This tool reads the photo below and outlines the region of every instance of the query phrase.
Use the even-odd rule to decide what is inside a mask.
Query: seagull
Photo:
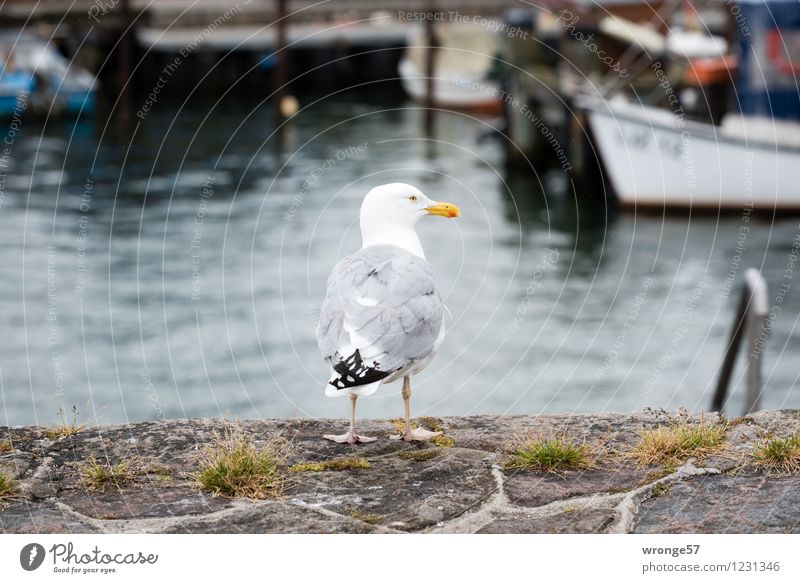
[[[416,222],[426,216],[458,217],[461,211],[453,204],[433,201],[415,187],[400,182],[375,187],[365,195],[360,211],[361,249],[338,262],[329,276],[326,295],[319,316],[316,333],[319,348],[332,370],[325,389],[326,396],[351,396],[351,418],[349,431],[340,435],[323,435],[329,441],[352,444],[373,442],[376,438],[357,434],[355,427],[355,409],[358,396],[373,394],[380,385],[403,378],[402,394],[405,407],[404,432],[392,438],[408,441],[423,441],[442,434],[420,428],[412,429],[410,423],[410,376],[423,370],[430,362],[444,338],[443,302],[438,292],[432,266],[427,261],[420,241],[414,229]]]

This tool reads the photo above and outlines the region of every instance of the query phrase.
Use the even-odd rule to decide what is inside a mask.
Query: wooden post
[[[758,409],[761,391],[761,356],[766,338],[766,321],[769,311],[766,283],[758,270],[751,268],[744,273],[744,284],[737,309],[734,325],[722,363],[718,382],[712,402],[712,411],[722,411],[732,373],[742,338],[746,332],[748,338],[747,347],[748,351],[747,362],[747,391],[744,414],[748,414]]]
[[[128,121],[130,110],[132,109],[133,71],[133,41],[134,37],[133,20],[129,0],[120,0],[120,15],[122,23],[122,37],[120,41],[118,49],[117,76],[118,87],[120,92],[120,103],[123,119]]]
[[[748,287],[751,291],[751,303],[747,325],[748,347],[748,358],[747,395],[744,410],[745,415],[759,409],[760,399],[762,389],[761,356],[769,328],[766,323],[769,312],[767,286],[765,281],[757,269],[748,269],[745,273],[745,279]]]
[[[435,94],[436,55],[438,46],[433,19],[428,17],[425,22],[428,49],[426,53],[425,67],[426,85],[425,112],[424,121],[425,127],[425,131],[430,134],[433,130],[434,118]],[[435,9],[431,5],[430,12],[434,12]]]
[[[275,115],[276,125],[280,125],[284,120],[284,116],[282,106],[284,98],[286,95],[286,86],[288,75],[287,23],[287,0],[277,0],[277,36],[275,49],[274,53],[277,58],[276,68],[274,72],[274,87],[273,100]]]
[[[712,402],[712,410],[722,412],[728,387],[743,333],[746,323],[747,306],[749,299],[744,289],[740,297],[735,317],[734,324],[720,370],[720,374],[714,396]]]

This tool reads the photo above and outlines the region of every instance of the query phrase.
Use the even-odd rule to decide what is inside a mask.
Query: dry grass
[[[47,429],[44,433],[47,438],[52,439],[58,439],[77,434],[85,428],[85,423],[78,423],[78,415],[77,408],[74,404],[71,410],[72,414],[70,419],[63,409],[59,409],[58,416],[62,420],[56,425]]]
[[[792,474],[800,472],[800,433],[787,438],[774,438],[766,440],[756,446],[754,452],[755,463],[760,466],[768,470],[783,474]]]
[[[286,486],[284,473],[281,469],[286,457],[287,443],[282,438],[277,437],[267,442],[260,450],[242,436],[229,436],[219,440],[204,450],[199,470],[191,475],[200,487],[216,495],[262,499],[280,497]]]
[[[512,458],[504,465],[507,469],[530,470],[557,473],[570,469],[587,469],[594,465],[589,447],[585,444],[565,435],[543,435],[530,435],[526,438],[510,446],[506,451]]]
[[[12,451],[13,448],[10,439],[2,439],[4,440],[0,440],[0,454],[7,453],[7,452]]]
[[[81,480],[89,490],[104,492],[107,488],[112,487],[119,489],[133,478],[137,474],[133,469],[134,460],[120,462],[113,464],[109,462],[102,463],[93,457],[88,459],[85,466],[80,469]]]
[[[3,499],[12,497],[12,496],[16,490],[16,482],[9,476],[2,472],[0,472],[0,503]]]
[[[628,455],[636,459],[641,466],[659,465],[673,467],[682,464],[691,457],[701,459],[722,449],[726,441],[726,429],[724,425],[717,423],[707,423],[702,420],[697,424],[689,424],[685,423],[661,427],[641,432],[639,442]]]
[[[371,467],[368,461],[362,458],[343,457],[341,458],[336,458],[319,462],[306,462],[293,465],[288,469],[292,472],[302,472],[311,471],[315,472],[328,471],[343,471],[357,469],[368,469]]]

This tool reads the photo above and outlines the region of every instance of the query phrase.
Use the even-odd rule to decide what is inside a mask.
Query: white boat
[[[800,123],[766,118],[750,118],[737,115],[729,117],[719,126],[689,121],[667,110],[613,100],[588,100],[580,104],[587,114],[595,145],[606,173],[621,205],[638,208],[688,207],[694,209],[752,209],[796,212],[800,210]]]
[[[450,23],[437,26],[436,30],[439,46],[435,53],[433,96],[434,105],[446,108],[499,112],[501,103],[501,90],[497,83],[486,78],[493,64],[498,45],[495,35],[482,26],[461,23],[457,24]],[[428,44],[423,28],[418,28],[410,35],[407,49],[398,66],[402,87],[416,102],[425,103],[427,96],[426,60],[428,51]]]

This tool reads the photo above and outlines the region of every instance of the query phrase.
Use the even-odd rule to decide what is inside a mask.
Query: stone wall
[[[646,410],[636,414],[450,417],[419,420],[422,425],[439,425],[450,439],[418,445],[388,439],[396,431],[391,422],[378,420],[361,422],[359,431],[380,438],[373,443],[354,446],[338,445],[320,439],[322,433],[341,432],[347,424],[340,420],[269,420],[236,422],[204,419],[149,422],[81,429],[71,436],[50,428],[0,426],[0,472],[13,479],[14,490],[0,498],[0,531],[21,533],[146,532],[160,533],[263,532],[365,533],[374,532],[534,533],[667,532],[800,532],[800,474],[770,471],[754,462],[753,449],[767,437],[786,437],[800,433],[800,411],[765,411],[731,421],[707,415],[701,420],[683,413]],[[260,500],[215,496],[199,488],[193,476],[204,448],[229,435],[241,435],[258,447],[279,435],[287,441],[286,488],[278,498]],[[677,464],[642,466],[630,454],[644,431],[655,427],[720,422],[726,431],[726,446],[705,458],[691,457]],[[526,435],[567,435],[585,445],[591,453],[592,466],[555,472],[507,469],[509,443]],[[125,481],[105,488],[90,487],[84,476],[93,459],[102,464],[124,462],[129,474]],[[365,459],[369,467],[327,471],[288,471],[292,464],[330,460],[345,456]]]

